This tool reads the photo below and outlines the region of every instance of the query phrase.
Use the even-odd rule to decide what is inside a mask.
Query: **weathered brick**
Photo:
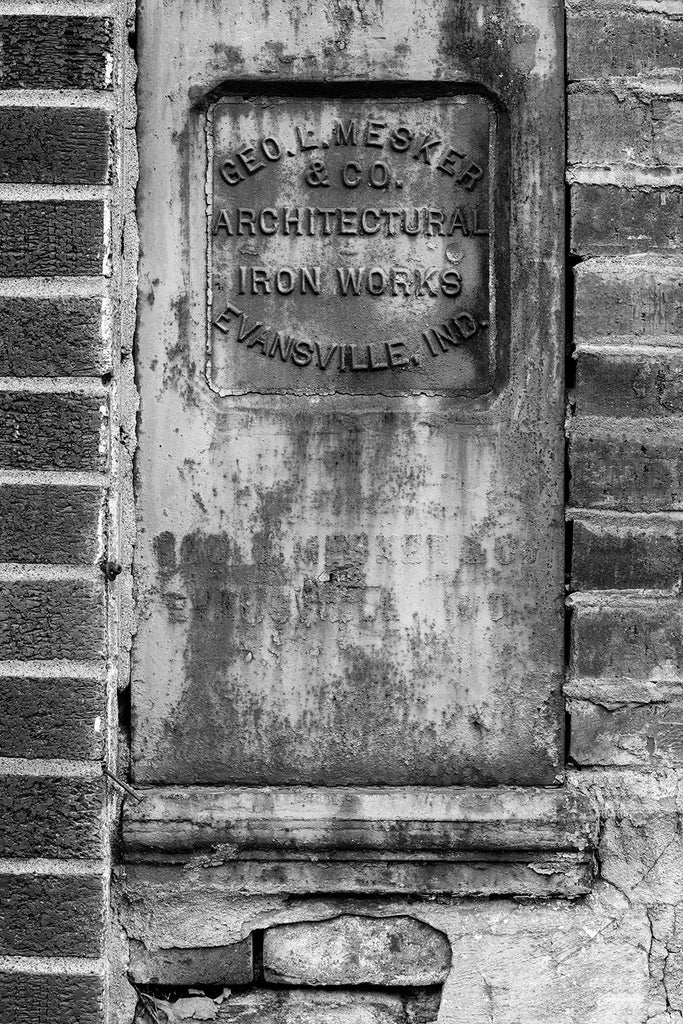
[[[98,554],[98,526],[103,494],[98,488],[42,485],[0,485],[0,561],[12,562],[64,564],[93,564]]]
[[[599,4],[587,0],[582,4],[572,4],[567,16],[567,71],[570,81],[586,80],[617,76],[654,75],[683,68],[683,21],[662,14],[645,12],[634,7]]]
[[[18,582],[0,582],[0,659],[59,659],[96,660],[102,657],[104,637],[103,598],[105,588],[100,582],[76,581],[22,581]]]
[[[99,451],[104,398],[69,394],[4,392],[0,396],[0,466],[4,468],[42,470],[60,469],[93,470],[104,468],[104,455]]]
[[[0,757],[51,758],[49,757],[96,759],[101,755],[103,746],[105,706],[104,686],[101,680],[73,678],[46,678],[0,677],[0,706],[2,710],[2,728],[0,732]],[[99,731],[95,731],[95,719],[100,717],[102,725]]]
[[[574,88],[568,95],[568,161],[570,165],[593,164],[601,165],[634,164],[651,168],[679,166],[683,163],[683,100],[654,96],[647,93],[623,90],[613,91]]]
[[[574,523],[572,551],[572,590],[613,589],[669,589],[679,585],[683,574],[683,522],[652,517],[645,522],[638,518],[626,521],[601,519]]]
[[[657,164],[680,166],[683,162],[683,99],[653,98],[652,107],[653,160]]]
[[[331,920],[280,925],[265,930],[263,946],[263,968],[265,981],[279,984],[321,986],[346,985],[423,986],[441,984],[449,973],[451,962],[451,949],[446,935],[425,923],[410,917],[375,918],[367,916],[342,915]]]
[[[0,972],[0,1024],[84,1024],[98,1024],[102,1019],[103,993],[103,981],[96,976],[72,974],[27,974],[16,972]]]
[[[683,353],[673,352],[667,355],[648,356],[640,353],[623,354],[617,350],[607,353],[584,349],[579,352],[576,373],[575,399],[577,414],[615,417],[666,416],[683,413]]]
[[[568,163],[573,164],[598,164],[629,163],[648,164],[653,162],[652,113],[650,105],[632,94],[605,92],[573,92],[568,95]]]
[[[0,202],[0,277],[100,275],[102,271],[103,249],[103,203],[95,200],[62,200],[54,201]]]
[[[579,428],[574,426],[570,440],[570,502],[577,507],[638,511],[678,510],[683,508],[683,453],[679,440],[669,437],[658,438],[652,430],[643,429],[642,434],[603,428],[600,423],[584,423]]]
[[[99,375],[110,369],[110,357],[104,350],[101,335],[101,300],[96,298],[55,298],[45,299],[0,297],[0,376],[76,376]]]
[[[113,27],[110,19],[78,17],[10,15],[0,17],[0,89],[33,88],[82,88],[103,89],[107,84],[107,59],[112,50]]]
[[[571,672],[574,678],[589,677],[673,680],[683,680],[683,617],[679,600],[651,602],[631,600],[626,603],[597,607],[577,607],[572,614]]]
[[[614,338],[637,341],[678,342],[683,336],[683,274],[680,266],[663,257],[652,257],[635,265],[631,261],[598,259],[585,262],[575,268],[574,338],[576,342]]]
[[[683,244],[683,188],[650,188],[645,186],[634,188],[609,185],[591,185],[572,185],[571,194],[571,250],[578,255],[598,254],[639,253],[651,251],[677,251]]]
[[[0,874],[0,955],[45,955],[98,957],[100,953],[101,932],[103,912],[102,881],[96,876],[61,876]]]
[[[100,778],[90,779],[14,775],[3,778],[0,788],[0,857],[97,858],[101,852],[101,812],[103,796],[103,784]]]
[[[106,182],[109,144],[109,117],[104,110],[94,109],[6,107],[0,109],[0,182],[25,182],[79,184],[96,184]]]
[[[630,765],[655,766],[677,766],[683,763],[683,733],[681,726],[683,711],[683,701],[679,696],[648,704],[608,706],[588,701],[574,700],[570,701],[571,727],[570,754],[575,763],[582,766],[626,766]]]
[[[130,979],[140,984],[162,984],[172,986],[225,985],[249,985],[253,979],[253,944],[251,935],[239,942],[222,946],[195,948],[164,948],[148,950],[143,943],[131,940],[128,971]]]

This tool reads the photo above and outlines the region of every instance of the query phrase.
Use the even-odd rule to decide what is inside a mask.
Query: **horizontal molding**
[[[253,861],[237,860],[221,865],[219,855],[208,853],[197,870],[174,871],[145,864],[126,866],[125,896],[133,902],[148,901],[152,893],[162,901],[167,887],[171,890],[174,905],[190,908],[200,899],[208,906],[217,892],[234,895],[241,900],[247,893],[262,898],[269,896],[337,897],[342,894],[360,898],[418,896],[421,900],[431,896],[470,897],[576,898],[587,894],[592,887],[593,875],[592,859],[589,855],[573,854],[540,855],[526,859],[462,860],[443,856],[435,860],[391,860],[335,859],[314,855],[308,860]]]
[[[407,787],[345,788],[158,787],[137,790],[138,802],[125,801],[123,827],[125,858],[128,863],[171,864],[210,857],[213,864],[240,862],[239,872],[262,874],[276,861],[292,884],[298,861],[305,876],[312,860],[324,860],[337,884],[344,885],[344,866],[350,892],[361,873],[389,885],[393,873],[396,889],[446,886],[443,891],[539,894],[538,878],[545,870],[553,893],[567,894],[588,878],[597,825],[596,812],[584,798],[563,788],[550,789],[499,787],[488,789]],[[538,883],[532,886],[525,869],[533,873]],[[249,862],[258,862],[262,869],[246,869]]]

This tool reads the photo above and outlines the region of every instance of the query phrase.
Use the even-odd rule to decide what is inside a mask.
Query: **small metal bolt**
[[[100,563],[100,567],[106,579],[111,582],[115,580],[118,575],[122,572],[122,565],[119,563],[112,560],[102,560]]]

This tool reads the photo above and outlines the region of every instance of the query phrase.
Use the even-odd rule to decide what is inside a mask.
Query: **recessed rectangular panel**
[[[223,98],[214,105],[209,118],[210,160],[207,192],[210,196],[210,380],[218,392],[400,393],[445,391],[466,397],[490,393],[496,377],[496,326],[491,301],[491,258],[494,229],[495,116],[490,102],[476,92],[434,99]]]

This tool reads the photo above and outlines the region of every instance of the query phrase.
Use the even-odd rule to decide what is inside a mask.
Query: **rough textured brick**
[[[101,1019],[103,995],[103,981],[96,976],[56,974],[28,974],[9,972],[0,972],[0,1009],[0,1024],[82,1024],[97,1024]]]
[[[93,184],[106,182],[107,177],[107,161],[109,141],[109,119],[106,111],[95,109],[6,107],[0,109],[0,182],[64,183],[69,184]]]
[[[609,589],[669,589],[680,585],[683,574],[683,522],[656,518],[644,523],[639,517],[629,521],[600,519],[595,521],[574,523],[572,551],[572,590]]]
[[[568,96],[568,164],[595,164],[599,165],[634,164],[650,167],[677,167],[683,163],[683,101],[620,89],[613,91],[578,91],[574,89]]]
[[[71,658],[79,660],[98,660],[103,654],[103,583],[82,581],[23,581],[19,582],[0,582],[0,659],[13,659],[42,660]]]
[[[88,779],[12,775],[4,778],[0,787],[0,857],[97,858],[101,852],[101,811],[103,796],[102,778]]]
[[[270,983],[313,986],[352,985],[419,986],[441,984],[447,977],[451,963],[451,948],[446,936],[425,923],[410,917],[375,918],[366,916],[343,915],[331,920],[282,925],[266,929],[263,944],[263,963],[264,979]]]
[[[403,996],[389,992],[356,990],[319,991],[293,988],[280,990],[258,989],[245,993],[228,993],[219,1006],[206,996],[184,997],[169,1004],[162,1000],[157,1003],[157,1011],[178,1024],[190,1024],[198,1019],[214,1019],[220,1024],[304,1024],[427,1024],[437,1019],[440,997],[438,992],[413,993]],[[142,999],[138,1004],[134,1024],[149,1024],[150,1016]]]
[[[0,466],[4,468],[43,470],[59,469],[92,470],[104,468],[104,457],[99,448],[104,398],[69,394],[4,392],[0,397]]]
[[[165,948],[148,950],[142,942],[130,941],[129,977],[135,982],[145,984],[163,984],[171,986],[224,985],[247,985],[253,980],[253,949],[252,936],[239,942],[223,946],[196,948]]]
[[[629,163],[648,164],[654,162],[652,115],[651,106],[632,94],[604,92],[596,93],[575,92],[568,95],[568,163],[573,164],[598,164]]]
[[[572,700],[570,704],[571,724],[570,756],[580,766],[598,765],[609,766],[641,765],[645,766],[664,765],[679,766],[683,761],[683,731],[680,726],[683,719],[683,703],[680,696],[642,705],[607,706],[589,701]]]
[[[593,79],[616,76],[632,76],[654,74],[683,68],[683,21],[655,13],[603,4],[596,4],[589,0],[582,5],[572,4],[567,20],[567,71],[570,81]]]
[[[111,21],[107,19],[78,17],[61,17],[15,16],[0,16],[0,89],[33,88],[105,88],[107,56],[111,51],[113,30]]]
[[[645,602],[632,600],[625,605],[598,607],[581,607],[574,610],[572,620],[571,671],[573,677],[652,679],[680,680],[683,676],[683,618],[678,601]]]
[[[0,376],[76,376],[99,375],[110,368],[110,357],[103,349],[101,337],[101,300],[96,298],[57,298],[45,299],[0,297]]]
[[[600,259],[588,261],[575,268],[574,338],[576,342],[611,338],[639,341],[658,341],[675,343],[683,337],[683,274],[680,266],[663,257],[655,257],[635,265],[629,261]]]
[[[2,710],[2,728],[0,732],[0,757],[51,758],[49,757],[96,759],[101,755],[104,740],[105,706],[104,686],[101,680],[70,678],[45,678],[0,677],[0,706]],[[96,733],[95,721],[99,717],[103,725]]]
[[[102,493],[98,488],[42,485],[0,485],[0,561],[14,562],[62,564],[91,564],[95,562],[99,550],[98,529]]]
[[[585,415],[601,415],[615,417],[657,417],[683,413],[683,355],[675,352],[665,356],[660,354],[649,356],[638,353],[625,354],[615,351],[607,353],[581,350],[577,360],[575,395],[577,413]]]
[[[639,511],[679,510],[683,508],[683,451],[678,439],[664,437],[660,439],[654,431],[644,429],[640,436],[614,429],[604,430],[599,423],[584,423],[580,429],[574,428],[570,440],[570,503],[578,507]]]
[[[100,275],[102,271],[103,247],[103,203],[94,200],[80,201],[0,202],[0,277]]]
[[[100,935],[102,924],[102,882],[97,876],[58,876],[1,874],[0,879],[0,955],[48,955],[98,957],[100,952]]]
[[[655,163],[660,164],[680,166],[683,162],[683,99],[654,98],[652,104],[653,158]]]
[[[683,188],[626,188],[615,185],[574,185],[571,190],[571,243],[573,252],[580,255],[596,254],[639,253],[650,251],[677,251],[683,244]]]

